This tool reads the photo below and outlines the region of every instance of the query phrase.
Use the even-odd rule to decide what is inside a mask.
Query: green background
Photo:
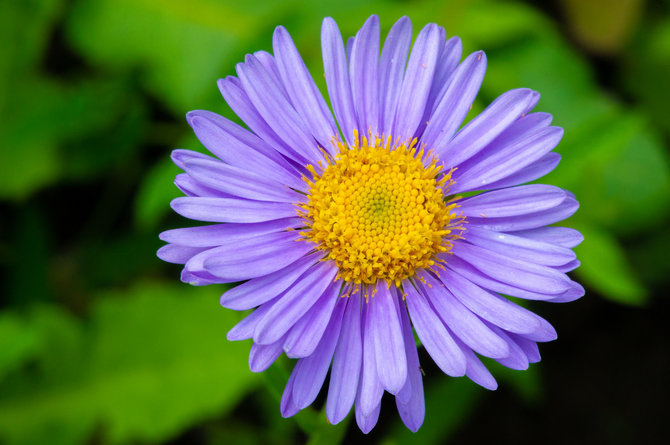
[[[206,0],[0,0],[0,444],[176,444],[403,443],[664,443],[670,368],[667,289],[670,282],[670,169],[668,159],[670,136],[670,1],[619,0],[487,1],[261,1],[241,2]],[[410,15],[416,31],[432,20],[463,39],[465,54],[482,48],[488,55],[488,70],[474,112],[508,89],[527,86],[543,93],[537,109],[549,112],[566,133],[557,150],[564,156],[557,170],[542,180],[575,192],[582,206],[568,224],[581,230],[586,240],[576,249],[583,265],[573,274],[588,290],[583,300],[565,305],[534,304],[530,307],[549,319],[559,331],[559,340],[541,347],[543,361],[524,373],[491,366],[501,387],[490,393],[467,380],[445,377],[422,352],[428,410],[423,428],[414,436],[401,425],[392,398],[385,398],[379,422],[371,434],[363,437],[350,419],[335,427],[327,425],[320,403],[292,419],[280,418],[278,398],[291,365],[286,359],[259,376],[247,368],[248,342],[229,343],[224,335],[243,315],[218,306],[223,286],[196,288],[178,282],[179,268],[156,259],[159,231],[189,224],[171,212],[168,202],[180,194],[171,182],[179,170],[168,160],[171,148],[202,149],[185,122],[184,114],[191,109],[208,109],[235,119],[217,91],[216,79],[231,74],[247,52],[271,48],[272,30],[280,23],[288,29],[317,81],[323,89],[323,70],[320,55],[320,27],[323,16],[334,16],[345,36],[352,35],[373,12],[380,16],[384,34],[401,15]]]

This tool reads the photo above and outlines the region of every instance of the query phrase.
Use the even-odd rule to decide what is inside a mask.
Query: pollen
[[[454,200],[445,198],[452,183],[451,171],[443,171],[442,165],[428,151],[416,149],[416,142],[391,144],[392,138],[369,137],[352,147],[335,141],[338,151],[334,157],[326,156],[325,165],[307,166],[312,176],[303,178],[308,185],[308,200],[298,205],[298,213],[305,222],[305,229],[300,232],[301,239],[315,243],[316,249],[325,251],[326,257],[338,265],[338,277],[355,286],[376,284],[380,279],[399,287],[404,279],[413,277],[417,270],[441,267],[437,254],[451,250],[453,240],[461,236],[463,218],[455,212],[457,205]]]

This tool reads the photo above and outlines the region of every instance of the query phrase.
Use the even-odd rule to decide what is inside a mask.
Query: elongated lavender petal
[[[256,278],[252,279],[229,290],[223,294],[220,300],[221,305],[230,309],[239,310],[246,310],[254,307],[274,298],[286,290],[290,286],[306,271],[315,264],[321,258],[317,255],[308,255],[285,267],[275,272]]]
[[[551,152],[529,165],[502,179],[488,184],[486,188],[490,190],[494,190],[504,188],[520,185],[533,181],[542,177],[554,170],[561,160],[561,155],[555,152]],[[461,192],[470,191],[466,189],[460,190]]]
[[[287,335],[283,347],[288,357],[293,358],[299,358],[306,357],[312,354],[321,340],[323,336],[336,304],[340,300],[339,293],[342,282],[336,281],[330,287],[309,310],[291,329]],[[344,304],[343,300],[340,304]]]
[[[380,28],[379,19],[376,15],[372,15],[367,20],[354,39],[350,57],[349,70],[353,101],[360,128],[364,136],[377,134],[380,126],[379,120],[379,66]]]
[[[257,325],[254,334],[254,341],[261,344],[273,343],[283,336],[312,306],[325,291],[331,283],[336,273],[336,268],[329,263],[319,263],[308,271],[290,288],[284,293],[278,301]]]
[[[185,217],[199,221],[214,222],[245,223],[252,223],[269,221],[296,216],[295,206],[290,203],[267,202],[213,197],[180,197],[173,200],[170,205],[177,213]]]
[[[363,329],[363,360],[361,372],[360,384],[356,400],[356,415],[359,416],[359,411],[362,416],[367,416],[372,413],[378,408],[384,391],[383,387],[378,376],[376,360],[374,333],[370,327],[370,305],[364,302],[362,311]]]
[[[421,426],[424,420],[425,412],[425,407],[422,377],[418,354],[415,344],[411,324],[406,310],[401,310],[401,318],[408,369],[408,377],[404,387],[396,396],[396,405],[399,413],[404,423],[411,431],[416,432]],[[404,396],[403,392],[409,393]]]
[[[402,84],[394,121],[392,134],[395,140],[406,141],[412,137],[419,126],[424,113],[435,71],[438,57],[444,43],[440,38],[441,34],[438,26],[434,24],[429,24],[422,29],[417,37],[411,52]]]
[[[512,232],[538,228],[561,221],[573,215],[579,207],[579,203],[573,198],[568,196],[560,205],[551,208],[521,215],[516,215],[505,217],[468,217],[468,224],[481,226],[486,229],[502,232]]]
[[[322,48],[324,69],[327,87],[333,110],[345,139],[351,146],[354,142],[354,130],[358,129],[347,65],[347,58],[341,34],[334,20],[327,16],[323,21],[321,35]]]
[[[227,334],[227,339],[230,341],[238,341],[252,338],[255,329],[257,325],[272,307],[280,298],[276,298],[261,305],[250,314],[248,315],[232,328]]]
[[[543,227],[534,229],[520,231],[514,232],[515,235],[543,242],[552,244],[566,248],[574,248],[582,242],[584,238],[577,230],[571,228],[561,227]]]
[[[252,372],[263,372],[280,356],[283,351],[282,347],[283,339],[281,339],[276,342],[268,345],[262,345],[255,343],[252,344],[249,356],[249,367]]]
[[[393,25],[386,38],[381,54],[379,69],[380,82],[379,91],[381,92],[380,97],[380,113],[383,135],[387,136],[391,135],[393,122],[398,102],[399,96],[412,38],[412,24],[408,17],[404,16]]]
[[[422,343],[440,369],[447,374],[454,377],[464,375],[466,368],[465,356],[445,327],[443,323],[430,305],[425,296],[411,286],[408,282],[405,288],[407,295],[406,300],[409,314],[417,334]]]
[[[334,148],[330,140],[338,135],[336,125],[326,103],[311,76],[291,38],[285,28],[280,26],[275,29],[273,37],[273,47],[282,82],[287,91],[291,101],[314,137],[324,149],[332,154]]]
[[[326,413],[330,424],[336,424],[343,420],[350,411],[356,397],[362,364],[363,348],[361,332],[361,299],[357,296],[350,296],[348,300],[344,315],[340,337],[334,354],[326,407]]]
[[[554,208],[563,202],[567,196],[565,192],[558,187],[540,184],[534,184],[493,191],[484,193],[459,201],[460,209],[465,217],[471,216],[485,218],[497,218],[524,215]]]
[[[486,69],[486,57],[482,51],[469,55],[457,68],[444,94],[429,117],[429,121],[422,136],[422,142],[426,143],[428,147],[437,147],[445,145],[451,140],[467,114],[478,92],[483,80]]]

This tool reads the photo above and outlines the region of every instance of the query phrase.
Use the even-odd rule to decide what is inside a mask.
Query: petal
[[[247,55],[244,63],[238,64],[236,68],[241,84],[257,111],[277,135],[297,152],[302,158],[310,163],[314,163],[323,158],[314,139],[298,114],[280,90],[280,86],[272,78],[254,56]]]
[[[283,339],[281,339],[276,342],[268,345],[262,345],[255,343],[252,344],[249,356],[249,367],[252,372],[263,372],[280,356],[283,351],[282,346]]]
[[[436,105],[440,102],[448,87],[453,76],[455,70],[459,63],[462,56],[462,43],[459,37],[454,36],[447,40],[438,59],[438,63],[426,108],[427,112],[424,116],[427,120],[430,115],[434,112]]]
[[[281,398],[280,409],[282,417],[286,418],[294,415],[300,411],[300,408],[294,403],[293,398],[293,389],[295,381],[295,374],[296,373],[292,372],[287,383]]]
[[[195,247],[170,244],[161,247],[157,252],[157,256],[162,260],[169,263],[178,264],[184,264],[190,260],[194,256],[206,250],[206,247]]]
[[[363,349],[361,331],[361,299],[355,295],[347,298],[347,306],[345,310],[340,337],[334,355],[331,372],[326,408],[327,418],[331,424],[336,424],[343,420],[351,409],[356,396],[361,369]]]
[[[184,246],[201,247],[208,247],[234,243],[250,237],[271,233],[285,231],[290,228],[294,228],[304,223],[301,218],[287,218],[266,222],[246,224],[221,224],[193,227],[182,228],[170,230],[160,233],[159,238],[163,241]]]
[[[211,152],[227,164],[248,169],[281,183],[297,189],[304,189],[304,184],[299,175],[277,151],[257,136],[223,117],[211,112],[198,110],[187,113],[187,119],[201,143]]]
[[[522,336],[514,334],[509,334],[509,336],[522,350],[528,359],[529,363],[535,363],[540,362],[541,358],[538,346],[536,342],[528,339]]]
[[[402,16],[392,27],[388,34],[383,47],[379,66],[380,84],[379,90],[382,94],[380,95],[381,107],[380,111],[383,130],[383,135],[390,135],[399,97],[412,38],[412,27],[411,20],[406,16]]]
[[[404,423],[411,431],[416,432],[421,426],[424,420],[425,412],[424,394],[421,370],[417,351],[410,321],[406,310],[401,310],[401,317],[406,356],[407,355],[408,377],[405,385],[396,397],[396,405],[400,416]],[[410,393],[406,395],[401,394],[406,391]]]
[[[265,303],[260,306],[234,326],[227,334],[227,339],[230,341],[238,341],[252,338],[256,326],[279,299],[276,298]]]
[[[459,301],[479,317],[508,331],[521,334],[528,334],[541,329],[541,323],[535,314],[497,294],[491,293],[483,289],[449,269],[440,272],[439,277],[441,281]],[[432,282],[433,278],[427,275],[426,279]]]
[[[381,399],[373,409],[366,415],[362,409],[363,408],[359,408],[359,402],[356,403],[355,415],[357,424],[362,432],[365,434],[369,433],[376,424],[378,420],[379,415],[381,406]]]
[[[466,358],[467,365],[466,366],[466,376],[479,385],[487,389],[492,390],[497,389],[497,382],[491,373],[472,350],[458,339],[456,338],[457,343],[463,351]]]
[[[470,348],[485,356],[498,358],[507,356],[509,352],[506,342],[494,333],[472,312],[457,299],[440,283],[428,274],[423,274],[427,282],[426,286],[434,286],[430,288],[424,287],[425,294],[437,314],[451,331]]]
[[[460,174],[457,182],[458,186],[454,188],[453,193],[458,193],[464,190],[486,189],[488,186],[511,175],[538,160],[555,148],[563,136],[563,129],[558,127],[548,127],[536,132],[531,136],[522,139],[499,147],[491,154],[466,170],[459,168]]]
[[[174,183],[178,189],[188,197],[214,197],[233,198],[232,195],[204,186],[185,173],[181,173],[175,176]]]
[[[423,117],[437,64],[439,54],[444,44],[441,38],[440,28],[434,24],[428,24],[422,29],[417,37],[411,52],[402,84],[394,121],[392,133],[394,140],[406,141],[412,138]]]
[[[326,331],[313,354],[308,357],[299,360],[293,372],[296,374],[293,389],[293,400],[296,406],[302,409],[310,405],[316,398],[322,386],[327,374],[340,333],[342,318],[345,306],[344,304],[340,304],[336,308],[327,326]]]
[[[574,248],[582,242],[584,238],[579,231],[571,228],[559,227],[543,227],[539,228],[514,232],[515,235],[542,242],[564,247],[565,248]]]
[[[181,197],[173,200],[170,205],[177,213],[187,218],[200,221],[213,222],[244,223],[252,223],[268,221],[297,216],[294,204],[281,202],[277,203],[226,198],[208,197]]]
[[[379,281],[377,287],[377,294],[369,300],[369,322],[368,326],[374,342],[375,360],[380,383],[388,392],[395,394],[403,387],[407,378],[407,364],[396,296],[389,292],[384,281]]]
[[[358,128],[347,67],[347,58],[341,35],[336,23],[332,18],[326,17],[323,21],[321,35],[323,62],[327,88],[334,113],[345,139],[351,146],[354,142],[354,131]]]
[[[422,142],[426,143],[428,147],[437,147],[446,145],[453,137],[468,113],[482,83],[486,70],[486,55],[480,51],[468,56],[457,68],[444,94],[429,117],[428,123],[422,137]]]
[[[283,336],[312,306],[325,291],[332,282],[337,271],[330,263],[321,262],[311,268],[284,293],[280,296],[278,301],[257,325],[254,332],[254,341],[261,344],[273,343]]]
[[[459,131],[453,139],[444,145],[434,147],[435,154],[442,160],[448,160],[448,166],[457,166],[477,153],[485,147],[507,128],[510,124],[520,117],[534,99],[533,91],[526,89],[515,89],[507,92],[500,96],[480,114],[474,118]]]
[[[554,208],[563,202],[567,196],[564,190],[557,187],[541,184],[533,184],[488,192],[458,201],[460,208],[464,216],[468,217],[495,218],[524,215]]]
[[[379,64],[380,28],[379,19],[376,15],[372,15],[366,21],[354,39],[349,64],[349,70],[353,101],[360,129],[364,136],[369,134],[373,135],[377,134],[379,127],[379,83],[378,74]]]
[[[237,310],[246,310],[257,306],[278,296],[294,283],[297,279],[321,258],[317,255],[307,255],[282,269],[264,276],[252,279],[233,288],[224,293],[220,300],[221,305],[227,308]]]
[[[301,358],[306,357],[312,354],[319,343],[330,320],[336,303],[340,300],[339,295],[342,282],[336,281],[324,293],[303,317],[294,325],[286,336],[283,346],[287,356],[291,358]]]
[[[508,342],[510,352],[509,356],[502,358],[496,358],[495,360],[504,366],[516,370],[524,370],[528,369],[529,363],[527,356],[521,348],[502,330],[490,324],[491,329]]]
[[[519,260],[476,246],[457,241],[452,248],[452,253],[468,262],[492,278],[530,291],[555,295],[564,292],[570,288],[571,280],[563,274],[550,267],[538,265]]]
[[[467,227],[467,233],[465,236],[468,242],[490,250],[522,260],[544,265],[555,266],[560,266],[575,260],[576,257],[573,251],[569,249],[540,241],[533,240],[519,236],[516,236],[516,232],[509,234],[488,230],[475,226]]]
[[[280,232],[254,237],[231,246],[227,246],[211,249],[210,254],[203,253],[195,257],[186,266],[192,270],[205,270],[215,276],[231,282],[240,281],[258,277],[272,273],[285,267],[307,254],[313,247],[308,242],[297,241],[298,233],[294,232]]]
[[[334,148],[331,139],[337,137],[338,133],[336,125],[326,103],[311,76],[289,34],[284,27],[279,26],[275,30],[273,37],[273,48],[283,85],[286,87],[290,100],[315,139],[320,143],[321,147],[332,153]]]
[[[406,300],[408,310],[415,330],[422,343],[432,358],[442,371],[451,376],[464,376],[466,369],[465,356],[445,327],[443,323],[430,305],[425,296],[414,288],[410,283],[403,287],[407,293]]]
[[[515,186],[527,183],[539,179],[554,170],[561,160],[560,154],[552,152],[545,155],[541,158],[533,163],[502,179],[488,184],[487,189],[492,190]]]
[[[238,117],[258,136],[280,153],[289,158],[298,161],[302,163],[306,160],[277,135],[255,108],[246,92],[243,88],[239,79],[232,76],[223,79],[219,79],[218,84],[221,93],[225,100]]]
[[[517,215],[506,217],[468,217],[468,224],[480,226],[486,229],[502,232],[512,232],[542,227],[559,222],[573,215],[579,207],[579,203],[573,197],[568,197],[559,205],[552,208],[522,215]]]
[[[370,326],[370,307],[369,303],[365,303],[362,310],[363,330],[363,363],[361,371],[361,375],[356,402],[356,414],[357,418],[361,415],[366,417],[372,413],[379,406],[384,389],[379,379],[377,370],[375,349],[374,334]]]

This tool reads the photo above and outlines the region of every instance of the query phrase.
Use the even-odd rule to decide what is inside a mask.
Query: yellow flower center
[[[364,137],[361,143],[352,147],[337,142],[338,152],[334,159],[327,156],[327,165],[308,166],[313,178],[304,178],[309,187],[307,202],[299,205],[298,214],[306,221],[307,229],[301,232],[302,238],[317,243],[317,248],[327,252],[326,258],[336,262],[340,278],[357,286],[374,284],[380,279],[400,286],[402,280],[412,277],[417,269],[430,268],[440,261],[435,255],[451,250],[451,241],[459,236],[462,218],[452,212],[458,206],[445,199],[447,189],[452,184],[451,171],[445,173],[434,157],[415,148],[414,143],[392,146],[390,137],[384,142],[376,137],[371,145]]]

